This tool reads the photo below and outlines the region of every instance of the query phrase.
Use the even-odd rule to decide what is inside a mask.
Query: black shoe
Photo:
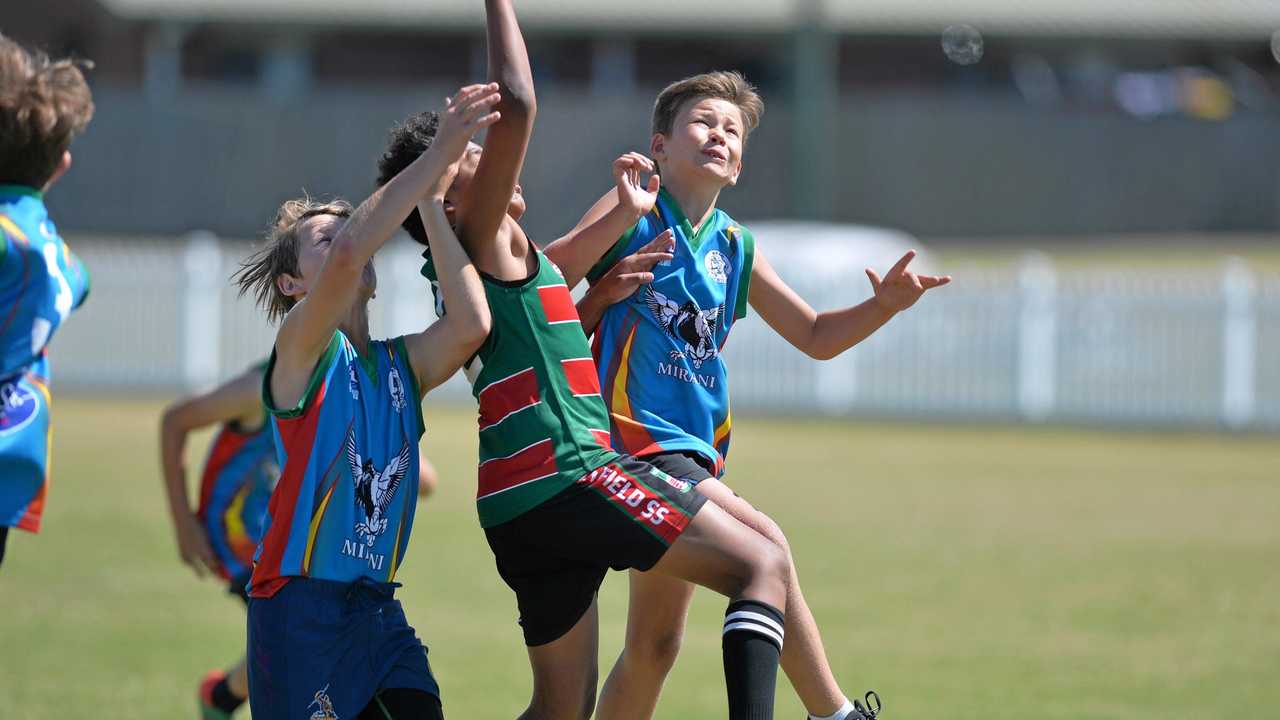
[[[868,691],[864,697],[866,703],[865,707],[858,699],[853,700],[854,709],[845,715],[842,720],[875,720],[880,713],[882,708],[879,696],[873,691]]]

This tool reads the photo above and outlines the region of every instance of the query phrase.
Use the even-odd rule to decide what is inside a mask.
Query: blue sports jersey
[[[674,259],[654,267],[654,282],[639,288],[631,297],[606,309],[592,343],[604,398],[611,415],[613,447],[638,457],[668,451],[693,451],[708,459],[720,474],[728,451],[731,421],[727,376],[720,352],[735,321],[745,316],[754,248],[753,236],[721,210],[715,210],[697,232],[665,189],[661,191],[653,210],[641,219],[587,275],[593,283],[623,257],[632,254],[670,228],[675,236]]]
[[[49,374],[46,352],[50,339],[67,316],[85,300],[89,285],[88,272],[59,236],[46,210],[41,192],[26,187],[0,186],[0,526],[39,532],[48,486],[48,461],[50,418]]]
[[[277,408],[270,397],[270,380],[275,360],[274,350],[264,377],[263,392],[282,473],[269,503],[265,534],[256,556],[250,594],[255,597],[271,597],[293,577],[302,576],[349,583],[363,577],[382,582],[391,582],[406,550],[416,507],[419,466],[418,442],[424,431],[418,386],[402,339],[369,342],[367,356],[362,356],[343,333],[337,331],[316,366],[302,399],[294,408]]]
[[[85,267],[60,238],[43,202],[42,194],[32,189],[0,185],[0,335],[0,379],[22,372],[43,353],[54,333],[71,312],[83,302],[89,289],[89,278]]]
[[[262,538],[267,505],[279,475],[273,434],[266,424],[256,430],[248,431],[229,423],[221,428],[212,444],[202,477],[198,515],[206,530],[211,547],[219,561],[219,572],[225,579],[233,579],[250,569],[256,549]]]

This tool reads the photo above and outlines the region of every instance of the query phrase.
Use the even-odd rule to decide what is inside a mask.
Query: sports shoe
[[[843,720],[875,720],[881,711],[881,702],[877,693],[873,691],[867,691],[864,697],[866,705],[856,699],[853,700],[854,709],[845,715]]]
[[[201,720],[230,720],[232,715],[220,709],[214,705],[212,696],[214,688],[225,679],[226,673],[222,670],[215,669],[208,672],[200,683],[198,691],[198,697],[200,716]]]

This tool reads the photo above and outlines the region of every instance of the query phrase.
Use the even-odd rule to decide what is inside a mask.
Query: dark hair
[[[239,287],[239,295],[253,294],[257,304],[267,312],[269,321],[273,322],[287,314],[296,303],[292,297],[284,294],[275,282],[283,274],[298,275],[298,228],[305,219],[322,215],[349,218],[353,211],[352,206],[344,200],[339,199],[323,202],[305,196],[287,201],[280,207],[274,220],[265,234],[263,245],[242,262],[232,279]]]
[[[655,103],[652,118],[652,134],[670,135],[676,116],[687,102],[708,98],[724,100],[738,106],[746,126],[744,136],[757,127],[764,110],[762,101],[754,87],[738,71],[717,71],[689,77],[673,83],[662,90]]]
[[[434,112],[428,111],[412,115],[391,129],[387,148],[378,162],[378,174],[376,183],[380,188],[410,165],[431,147],[439,127],[439,115]],[[429,245],[423,221],[415,207],[402,222],[402,226],[415,241],[423,245]]]
[[[81,69],[92,69],[92,62],[66,59],[53,61],[41,52],[32,53],[0,33],[0,183],[25,185],[40,188],[52,177],[71,142],[89,123],[94,111],[92,96]]]

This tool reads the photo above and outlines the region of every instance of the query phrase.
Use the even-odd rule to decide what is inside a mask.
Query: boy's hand
[[[183,563],[191,567],[198,577],[203,577],[207,572],[216,574],[218,562],[209,543],[206,531],[193,513],[183,513],[175,516],[174,521],[180,556]]]
[[[452,97],[446,99],[446,107],[440,114],[440,124],[431,147],[451,163],[457,162],[466,148],[468,142],[479,129],[491,126],[500,119],[500,112],[489,110],[501,100],[497,83],[466,85]]]
[[[633,294],[638,287],[653,281],[654,275],[651,271],[656,264],[673,259],[674,237],[672,231],[668,229],[633,254],[620,260],[592,287],[590,292],[608,304],[620,302]]]
[[[660,179],[656,172],[652,161],[640,153],[630,152],[618,158],[613,164],[613,173],[617,187],[619,205],[634,215],[636,219],[642,217],[654,207],[660,186]],[[650,173],[647,184],[641,184],[642,173]]]
[[[894,313],[908,309],[929,289],[947,284],[951,281],[951,276],[936,276],[920,275],[907,271],[907,267],[916,254],[914,250],[909,250],[892,268],[883,279],[870,267],[865,270],[873,287],[875,299],[884,310]]]

